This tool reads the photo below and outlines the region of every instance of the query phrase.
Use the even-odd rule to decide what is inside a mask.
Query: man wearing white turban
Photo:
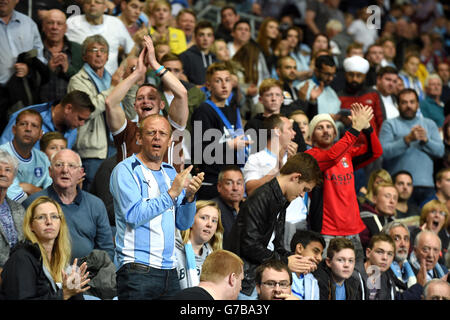
[[[378,137],[379,135],[379,131],[384,120],[382,104],[379,94],[372,88],[365,86],[366,75],[369,70],[370,66],[369,62],[361,56],[354,55],[345,59],[343,63],[345,74],[345,88],[338,93],[342,109],[350,109],[353,103],[358,103],[372,107],[374,117],[371,119],[371,126]],[[377,169],[381,169],[382,162],[381,158],[367,166],[362,170],[358,171],[355,178],[356,182],[356,190],[358,190],[362,187],[367,185],[367,180],[371,172]],[[342,122],[346,125],[346,129],[350,128],[351,124],[350,120],[343,117]],[[363,143],[366,138],[362,136],[358,139],[358,143]]]
[[[353,103],[359,103],[370,106],[373,110],[374,116],[370,124],[378,135],[383,121],[383,115],[379,96],[375,90],[371,88],[365,87],[365,78],[370,66],[367,60],[359,56],[354,55],[345,59],[343,64],[344,68],[346,81],[344,90],[337,93],[341,102],[341,109],[350,109]],[[346,125],[350,128],[350,121],[347,121]]]

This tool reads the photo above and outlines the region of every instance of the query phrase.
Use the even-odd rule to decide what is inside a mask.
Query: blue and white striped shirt
[[[119,268],[128,263],[141,263],[159,269],[171,269],[176,268],[175,243],[175,227],[181,230],[189,229],[193,223],[196,210],[195,201],[188,203],[185,198],[185,190],[173,201],[168,191],[176,175],[175,169],[167,163],[162,163],[160,170],[150,170],[134,154],[117,165],[113,170],[110,181],[110,190],[114,200],[115,215],[117,232],[116,237],[116,252]]]

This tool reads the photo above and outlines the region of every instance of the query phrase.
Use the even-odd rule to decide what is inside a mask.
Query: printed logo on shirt
[[[179,271],[179,280],[182,280],[186,278],[186,269],[184,268],[180,268]],[[197,267],[196,266],[197,275],[200,276],[201,272],[201,270]]]
[[[224,143],[230,140],[232,140],[234,139],[233,136],[228,129],[224,126],[223,129],[224,134],[222,136],[219,141],[219,143]],[[234,129],[234,126],[231,127]]]
[[[43,174],[43,169],[40,167],[38,167],[34,169],[34,175],[38,178],[40,178]]]
[[[287,91],[283,91],[284,100],[283,103],[284,105],[288,105],[292,103],[294,101],[292,95]]]
[[[346,157],[343,157],[341,161],[344,168],[349,168],[349,165],[347,161]]]
[[[149,189],[150,187],[151,189],[151,186],[150,181],[149,181],[142,179],[143,183],[147,185]]]
[[[353,173],[349,173],[345,174],[337,174],[339,175],[331,174],[325,174],[324,176],[325,180],[331,181],[333,183],[341,185],[346,185],[352,183],[353,183]]]
[[[370,99],[367,99],[365,102],[365,104],[372,105],[373,103],[374,102]]]
[[[292,99],[292,98],[291,94],[287,91],[283,91],[284,98],[287,99]]]

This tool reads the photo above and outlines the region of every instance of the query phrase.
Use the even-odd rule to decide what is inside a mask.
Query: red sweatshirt
[[[320,149],[315,147],[304,152],[311,154],[317,161],[321,170],[324,174],[323,197],[323,216],[321,233],[325,235],[336,235],[341,236],[358,234],[365,229],[365,225],[361,219],[356,195],[354,179],[354,171],[370,163],[382,155],[382,148],[375,131],[366,132],[369,143],[356,147],[355,144],[358,139],[359,134],[358,130],[350,129],[343,137],[328,150]]]
[[[380,98],[377,92],[372,89],[368,88],[363,88],[362,90],[356,93],[356,95],[351,95],[345,91],[345,90],[339,93],[339,98],[341,102],[341,109],[351,109],[351,104],[356,102],[365,105],[371,106],[373,110],[374,116],[371,121],[371,125],[374,129],[378,137],[384,118]]]

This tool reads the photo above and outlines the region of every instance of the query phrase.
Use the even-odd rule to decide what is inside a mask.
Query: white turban
[[[357,72],[365,74],[368,72],[370,66],[368,61],[365,59],[359,56],[355,55],[356,56],[352,56],[345,59],[344,60],[343,64],[345,72]]]

